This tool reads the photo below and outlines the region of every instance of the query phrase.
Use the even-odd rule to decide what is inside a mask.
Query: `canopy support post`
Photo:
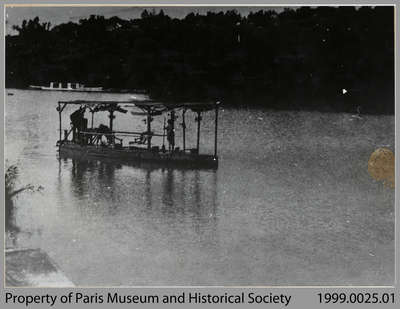
[[[166,128],[166,124],[165,117],[164,115],[163,126],[163,134],[162,145],[162,149],[165,149],[165,140]]]
[[[183,151],[187,150],[186,149],[186,128],[185,117],[186,109],[183,109],[182,112],[182,122],[183,138]]]
[[[91,127],[93,130],[94,124],[94,111],[92,108],[90,111],[92,115],[91,118]]]
[[[172,130],[171,137],[172,137],[170,143],[171,141],[171,150],[174,151],[175,147],[175,111],[173,110],[172,109],[170,114],[170,118],[171,132]]]
[[[62,118],[61,116],[62,112],[61,105],[62,104],[58,103],[59,120],[59,143],[61,143],[62,137]]]
[[[58,107],[55,109],[58,111],[59,115],[59,146],[61,145],[62,141],[62,113],[67,104],[65,102],[62,107],[60,102],[58,102]]]
[[[113,130],[113,119],[115,118],[114,113],[114,111],[113,110],[109,110],[109,119],[110,119],[109,123],[109,127],[112,132]]]
[[[201,116],[201,112],[199,111],[197,111],[197,115],[196,119],[197,123],[197,145],[196,147],[198,155],[199,153],[200,137],[200,130]]]
[[[150,150],[151,148],[151,113],[150,108],[147,108],[147,149]]]
[[[65,103],[59,101],[56,109],[58,112],[58,116],[60,127],[58,128],[60,132],[60,137],[57,144],[58,145],[58,149],[59,151],[61,150],[60,147],[62,144],[63,143],[62,138],[62,119],[61,115],[64,109],[67,105],[67,103]],[[61,106],[62,103],[65,105]],[[65,139],[67,139],[66,137]]]
[[[217,148],[218,128],[218,101],[215,106],[215,124],[214,141],[214,156],[216,159],[217,155]]]
[[[110,109],[109,112],[110,113],[109,116],[110,119],[109,126],[111,133],[113,132],[113,119],[115,118],[114,114],[114,110]],[[114,137],[112,134],[111,139],[111,144],[114,144]]]

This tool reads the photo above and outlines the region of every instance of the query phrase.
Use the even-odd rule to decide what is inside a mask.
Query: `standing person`
[[[70,119],[72,124],[73,134],[73,140],[76,141],[79,139],[79,133],[81,130],[85,130],[85,123],[87,127],[87,119],[84,118],[85,108],[86,107],[82,106],[81,107],[70,115]],[[85,121],[86,119],[86,123]]]
[[[174,129],[173,124],[173,120],[171,119],[169,119],[168,122],[166,129],[167,133],[167,140],[169,144],[169,151],[173,151],[174,150],[175,140]]]

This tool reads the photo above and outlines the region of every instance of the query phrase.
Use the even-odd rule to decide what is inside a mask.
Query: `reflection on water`
[[[111,275],[114,284],[164,284],[168,282],[180,285],[180,281],[195,282],[195,277],[188,272],[191,263],[204,263],[206,256],[212,258],[212,252],[218,243],[217,229],[218,221],[217,207],[218,203],[217,174],[216,170],[199,170],[163,168],[149,166],[139,167],[94,160],[65,158],[59,158],[58,166],[56,190],[60,200],[60,213],[52,218],[68,228],[61,237],[67,242],[92,247],[84,250],[92,250],[101,256],[111,254],[113,262],[117,261],[125,268],[134,263],[136,268],[126,270],[119,279],[107,271],[100,275],[101,280],[110,280]],[[69,252],[74,260],[79,258],[79,263],[90,263],[92,254],[75,257],[76,249],[67,247],[61,253]],[[168,266],[161,277],[159,268],[163,263]],[[77,274],[78,280],[86,282],[87,278]],[[180,267],[182,271],[182,275],[175,275]],[[133,279],[128,275],[136,272]],[[113,263],[112,270],[119,267]],[[107,263],[106,257],[100,264]]]
[[[124,167],[120,164],[94,160],[80,159],[82,160],[62,158],[64,164],[71,164],[70,174],[70,183],[73,194],[79,200],[84,200],[94,192],[107,196],[107,214],[113,216],[117,215],[119,210],[125,206],[120,204],[124,201],[123,197],[118,195],[118,183],[116,179],[116,173],[124,174],[124,168],[132,169],[143,177],[143,183],[136,183],[137,188],[132,188],[132,191],[140,192],[140,200],[136,199],[135,207],[143,207],[139,210],[156,218],[168,218],[178,220],[182,216],[191,218],[194,223],[193,228],[198,234],[210,229],[210,223],[216,224],[217,191],[215,189],[217,185],[217,174],[215,170],[203,171],[199,170],[168,168],[154,168],[150,166],[146,168]],[[90,203],[86,205],[80,204],[79,206],[82,213],[95,211],[95,209],[91,210],[87,207],[97,207],[96,203]],[[63,186],[63,177],[58,177],[59,187]],[[58,176],[62,175],[60,163]]]
[[[365,116],[356,122],[348,114],[327,114],[304,112],[276,112],[257,110],[221,110],[219,138],[219,166],[217,170],[198,170],[162,168],[150,165],[132,166],[103,161],[59,158],[55,144],[58,137],[58,116],[55,108],[57,100],[90,99],[127,99],[124,95],[64,93],[12,90],[16,94],[6,98],[6,158],[20,166],[21,182],[44,186],[42,194],[22,195],[17,199],[16,222],[23,232],[18,237],[18,246],[42,248],[74,283],[87,286],[140,285],[306,285],[331,284],[380,285],[393,283],[394,257],[394,191],[371,180],[366,167],[370,154],[379,144],[394,149],[394,118],[390,116]],[[201,139],[201,151],[213,150],[213,128],[212,115],[205,115]],[[131,128],[145,130],[144,123],[126,114],[117,118],[118,129]],[[193,128],[188,124],[187,145],[196,141],[189,133]]]

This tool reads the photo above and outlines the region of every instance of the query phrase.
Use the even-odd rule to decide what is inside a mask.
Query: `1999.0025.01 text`
[[[360,303],[367,304],[395,304],[395,293],[380,293],[376,292],[372,293],[365,292],[361,293],[354,292],[350,293],[346,293],[342,292],[338,293],[334,292],[335,293],[326,292],[328,293],[318,293],[319,303],[329,304],[334,304],[336,303],[341,304],[345,303],[350,304],[362,304]]]

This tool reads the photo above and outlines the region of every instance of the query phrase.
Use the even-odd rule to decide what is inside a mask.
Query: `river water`
[[[30,183],[44,188],[41,192],[21,194],[16,201],[16,222],[20,229],[16,246],[42,248],[54,260],[70,280],[80,286],[243,285],[390,285],[394,279],[394,190],[370,178],[367,169],[368,158],[376,148],[384,146],[394,150],[394,116],[364,116],[360,119],[349,114],[236,109],[221,108],[219,121],[219,152],[220,164],[218,170],[184,170],[129,166],[98,161],[59,159],[55,145],[58,138],[58,114],[55,108],[57,101],[79,99],[122,100],[129,99],[130,95],[49,92],[7,89],[5,112],[5,154],[8,164],[19,164],[19,185]],[[213,152],[213,113],[203,116],[200,152]],[[145,131],[145,125],[141,117],[117,113],[116,129]],[[189,147],[195,146],[195,116],[187,113]],[[95,124],[108,123],[106,115],[96,115]],[[153,125],[156,130],[162,130],[162,120],[156,120]],[[65,111],[64,128],[69,126],[68,113],[71,109]],[[180,143],[179,130],[176,139]]]

